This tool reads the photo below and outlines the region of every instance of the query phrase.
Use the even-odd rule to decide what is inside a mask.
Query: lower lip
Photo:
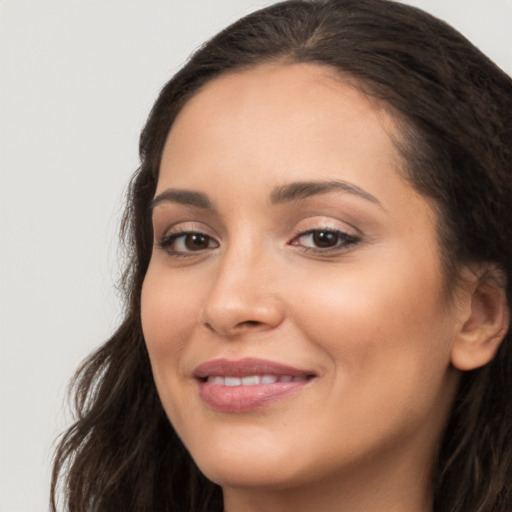
[[[289,382],[278,382],[271,384],[267,384],[232,386],[226,386],[214,383],[206,382],[200,382],[200,396],[204,403],[212,409],[223,412],[245,412],[264,407],[298,392],[308,384],[309,380]]]

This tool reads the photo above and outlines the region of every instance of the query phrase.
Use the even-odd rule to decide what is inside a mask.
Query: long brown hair
[[[203,85],[223,73],[244,70],[266,61],[309,62],[330,66],[359,85],[365,93],[385,101],[401,126],[403,139],[398,145],[407,163],[406,178],[423,195],[433,201],[438,211],[439,241],[447,276],[454,276],[462,264],[473,262],[492,263],[505,274],[508,301],[512,291],[512,80],[453,28],[419,10],[390,0],[294,0],[277,4],[243,18],[206,43],[164,87],[152,110],[140,140],[141,165],[131,181],[122,233],[131,257],[124,278],[126,318],[115,334],[83,363],[74,380],[75,423],[63,436],[55,456],[50,510],[58,510],[57,496],[61,496],[63,509],[73,512],[111,512],[222,511],[221,489],[202,476],[165,415],[155,388],[140,323],[140,295],[153,244],[148,206],[155,192],[163,144],[179,110]],[[435,512],[510,512],[512,508],[512,361],[510,333],[506,336],[494,360],[484,368],[464,373],[438,453],[432,481]]]

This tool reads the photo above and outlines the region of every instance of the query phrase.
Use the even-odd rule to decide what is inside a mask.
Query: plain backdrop
[[[224,26],[254,9],[274,2],[265,0],[0,0],[1,180],[0,192],[1,218],[0,484],[0,512],[43,512],[48,510],[48,492],[52,443],[70,420],[64,401],[66,385],[81,359],[111,334],[121,317],[115,285],[121,260],[116,240],[125,187],[138,162],[138,135],[157,92],[194,49]],[[409,2],[437,15],[453,24],[507,71],[512,74],[512,0],[419,0]]]

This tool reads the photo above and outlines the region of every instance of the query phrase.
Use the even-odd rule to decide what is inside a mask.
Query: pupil
[[[186,237],[185,244],[188,250],[195,250],[204,249],[208,247],[208,241],[206,236],[199,234],[191,234]]]
[[[322,232],[317,232],[313,234],[313,239],[316,246],[321,247],[331,247],[337,243],[337,234],[330,232],[324,232],[320,231]]]

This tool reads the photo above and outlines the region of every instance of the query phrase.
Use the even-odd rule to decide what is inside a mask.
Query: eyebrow
[[[333,181],[310,181],[296,182],[277,187],[271,194],[271,204],[278,204],[300,200],[313,196],[339,190],[349,193],[369,201],[383,208],[382,204],[376,197],[354,184],[341,180],[335,180]]]
[[[211,200],[207,196],[207,195],[200,192],[180,189],[174,189],[170,188],[157,195],[150,203],[149,207],[151,211],[158,205],[164,202],[171,202],[195,207],[204,209],[215,210],[214,206]]]
[[[383,206],[377,198],[356,185],[342,180],[335,180],[333,181],[307,181],[295,182],[281,186],[276,187],[271,194],[270,199],[271,204],[279,204],[296,201],[317,195],[339,190],[355,195],[371,202],[383,208]],[[166,202],[176,203],[214,211],[215,209],[213,202],[204,193],[190,190],[169,188],[158,195],[151,201],[149,206],[151,211],[160,204]]]

